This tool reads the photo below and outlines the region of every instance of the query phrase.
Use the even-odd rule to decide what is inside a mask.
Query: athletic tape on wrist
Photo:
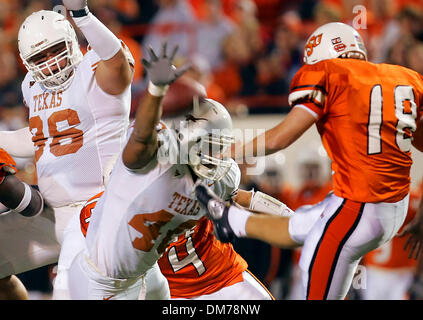
[[[169,85],[162,86],[158,86],[154,84],[150,81],[148,87],[148,91],[152,96],[159,97],[163,97],[166,93],[169,87]]]
[[[286,216],[288,217],[293,215],[293,211],[289,208],[282,202],[266,194],[259,191],[253,193],[249,209],[252,210],[278,216]]]

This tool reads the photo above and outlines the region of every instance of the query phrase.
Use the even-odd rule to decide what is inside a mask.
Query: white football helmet
[[[194,110],[193,114],[187,115],[185,120],[181,121],[179,128],[177,130],[180,152],[187,155],[188,164],[197,176],[203,179],[209,179],[215,181],[222,179],[226,173],[231,169],[232,163],[229,158],[223,156],[224,152],[229,148],[234,141],[232,133],[232,120],[230,114],[223,105],[211,99],[202,99],[194,98]]]
[[[20,28],[18,35],[18,45],[21,58],[25,66],[35,80],[41,84],[47,89],[53,90],[66,89],[70,84],[74,74],[74,69],[82,59],[83,55],[80,49],[75,31],[71,24],[64,16],[59,13],[52,11],[41,10],[32,14],[25,19]],[[65,49],[47,60],[37,64],[31,58],[54,46],[62,42],[65,44]],[[60,63],[66,59],[66,65],[60,68]],[[54,72],[52,66],[58,67]]]
[[[305,46],[304,55],[304,63],[309,64],[314,64],[320,61],[335,58],[353,58],[367,60],[367,52],[360,34],[352,27],[343,23],[334,22],[332,23],[328,23],[316,29],[308,39]]]

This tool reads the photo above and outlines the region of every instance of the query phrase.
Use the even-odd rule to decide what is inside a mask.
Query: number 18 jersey
[[[290,105],[305,107],[318,117],[317,128],[325,148],[332,161],[334,192],[337,196],[360,202],[396,202],[408,195],[410,184],[410,170],[412,163],[410,150],[412,135],[416,128],[416,120],[421,120],[423,104],[423,82],[421,76],[416,72],[400,66],[385,64],[374,64],[366,61],[354,59],[330,59],[311,65],[305,65],[300,69],[292,80],[289,98]]]
[[[99,87],[95,78],[95,71],[100,59],[94,51],[90,50],[85,55],[82,61],[76,68],[71,85],[65,90],[52,91],[45,88],[33,80],[32,76],[28,73],[21,85],[25,103],[29,110],[29,125],[33,138],[39,188],[45,199],[55,208],[76,202],[85,201],[103,189],[102,175],[104,166],[110,157],[119,152],[125,140],[125,135],[129,122],[129,116],[131,95],[129,86],[122,94],[113,96],[106,93]]]

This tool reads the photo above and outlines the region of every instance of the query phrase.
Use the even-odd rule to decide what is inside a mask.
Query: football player
[[[92,198],[81,212],[81,227],[86,236],[86,248],[79,253],[73,261],[69,273],[69,286],[72,299],[166,299],[170,297],[168,283],[161,273],[156,261],[166,252],[174,266],[183,268],[184,263],[193,264],[199,275],[204,274],[204,264],[192,252],[202,248],[201,257],[207,257],[206,251],[212,249],[216,244],[198,246],[203,236],[212,241],[210,226],[203,218],[205,210],[201,208],[192,191],[197,180],[206,183],[223,198],[231,199],[237,190],[240,178],[239,169],[234,160],[221,156],[232,142],[232,120],[225,107],[212,99],[204,99],[195,104],[194,111],[173,130],[160,121],[162,99],[168,87],[186,68],[176,69],[172,64],[176,48],[169,56],[165,44],[159,57],[150,49],[151,61],[143,61],[150,78],[147,94],[137,110],[135,122],[130,131],[128,140],[115,165],[104,193]],[[210,277],[189,279],[182,276],[178,284],[185,279],[191,285],[198,282],[192,289],[191,297],[213,297],[207,294],[222,290],[221,295],[214,298],[224,297],[224,287],[234,285],[233,299],[237,293],[246,299],[272,299],[271,295],[252,277],[244,274],[245,266],[229,247],[220,245],[224,252],[234,256],[228,258],[231,266],[235,267],[234,272],[213,282],[219,286],[213,290]],[[262,203],[259,193],[254,197],[250,192],[239,195],[240,201],[249,201],[259,207]],[[187,259],[180,259],[176,256],[181,244],[190,251]],[[223,271],[223,267],[216,266],[221,260],[213,260],[212,269]],[[275,203],[279,211],[288,210],[283,204]],[[182,234],[175,244],[169,247],[170,243]],[[189,235],[195,235],[195,245]],[[177,287],[174,296],[179,296]],[[203,289],[200,283],[204,278]]]
[[[0,280],[0,293],[10,290],[9,276],[49,264],[57,262],[65,228],[71,216],[79,212],[82,206],[90,197],[103,189],[102,171],[109,159],[121,149],[129,122],[130,101],[131,97],[130,90],[134,62],[126,46],[90,12],[85,0],[64,0],[63,3],[75,23],[89,43],[89,51],[83,56],[79,46],[75,31],[65,16],[53,11],[42,10],[28,16],[19,28],[18,41],[20,56],[28,72],[22,84],[23,97],[29,112],[29,127],[13,132],[1,132],[0,143],[11,155],[35,156],[39,189],[44,198],[54,209],[54,213],[43,213],[32,219],[31,224],[5,223],[6,217],[0,216]],[[59,269],[55,283],[55,292],[61,282]]]
[[[281,123],[264,133],[264,146],[257,143],[263,140],[263,136],[256,138],[235,157],[243,158],[245,150],[253,150],[252,156],[261,156],[256,150],[265,150],[266,155],[288,147],[316,122],[323,144],[332,162],[334,192],[324,200],[325,204],[320,216],[306,236],[300,260],[303,284],[303,297],[307,299],[344,299],[352,281],[356,267],[363,255],[389,241],[396,233],[404,221],[407,212],[410,186],[410,169],[412,162],[410,151],[412,144],[422,151],[422,140],[412,133],[420,131],[423,100],[423,82],[421,76],[415,71],[396,65],[369,63],[362,39],[356,30],[344,23],[329,23],[318,28],[308,39],[304,52],[305,65],[298,71],[291,83],[289,102],[293,109]],[[238,235],[248,235],[272,242],[279,238],[276,222],[269,224],[270,218],[263,216],[236,215],[236,208],[230,208],[228,216],[229,226],[237,229]],[[239,220],[247,223],[237,224]]]
[[[248,265],[245,261],[234,249],[231,243],[222,243],[216,238],[211,221],[203,216],[194,227],[181,235],[167,247],[163,255],[159,258],[158,262],[161,272],[166,278],[169,285],[171,299],[192,299],[247,300],[272,299],[273,297],[254,275],[247,269]],[[260,192],[239,190],[235,196],[231,195],[231,200],[250,208],[260,209],[264,213],[288,217],[292,215],[283,203]],[[155,272],[147,271],[146,280],[148,287],[146,294],[146,299],[153,300],[163,298],[163,287],[162,282]],[[88,201],[81,211],[80,222],[82,233],[85,237],[88,228],[92,212],[102,194],[102,192]],[[288,248],[300,245],[287,236],[284,242],[279,245]],[[74,245],[78,242],[82,242],[80,232],[74,234],[72,241]],[[308,214],[306,221],[311,221],[313,217]],[[236,175],[232,179],[237,181],[241,178]],[[307,233],[297,228],[296,233]],[[297,234],[297,241],[301,242],[299,234]],[[297,213],[296,218],[305,216]],[[286,233],[295,231],[286,229]]]

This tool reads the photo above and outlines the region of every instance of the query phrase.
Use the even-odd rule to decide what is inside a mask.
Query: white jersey
[[[65,90],[52,91],[45,88],[33,80],[32,76],[28,72],[22,84],[22,90],[25,103],[29,109],[29,126],[36,151],[35,156],[39,188],[45,199],[54,207],[58,207],[77,202],[86,200],[103,189],[102,169],[110,158],[121,150],[125,139],[125,135],[129,122],[130,103],[131,99],[130,86],[121,94],[115,96],[105,93],[99,86],[94,76],[96,67],[100,59],[94,51],[90,50],[85,55],[81,62],[76,68],[74,77],[70,86]]]
[[[173,132],[167,129],[162,129],[158,134],[161,146],[156,157],[143,169],[136,171],[129,170],[123,163],[120,155],[117,160],[105,192],[98,202],[92,213],[86,239],[87,246],[90,258],[99,271],[109,277],[116,278],[133,278],[145,273],[157,261],[169,244],[179,235],[189,229],[193,228],[199,219],[205,215],[205,210],[200,207],[200,203],[195,199],[193,174],[188,165],[182,164],[162,163],[158,160],[164,153],[171,156],[178,152],[176,138]],[[224,198],[229,198],[238,188],[240,180],[240,170],[234,161],[231,169],[225,177],[217,182],[207,181],[217,195]]]

